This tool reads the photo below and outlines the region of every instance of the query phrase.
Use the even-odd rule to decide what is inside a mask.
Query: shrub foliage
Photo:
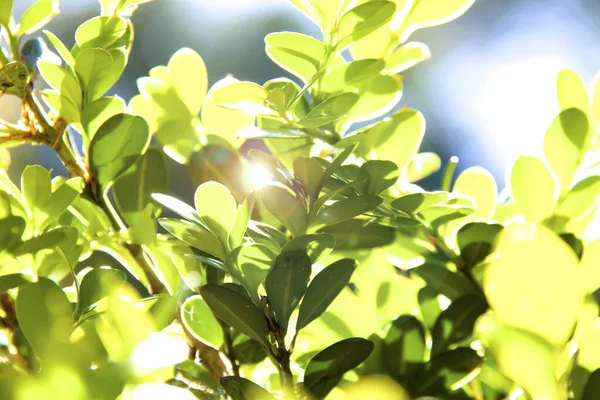
[[[414,31],[448,22],[465,12],[475,0],[289,0],[321,29],[323,40],[293,32],[275,32],[264,38],[266,55],[290,75],[260,84],[228,76],[209,87],[204,62],[195,51],[185,48],[138,80],[139,93],[128,102],[107,94],[126,68],[135,35],[130,17],[145,0],[100,0],[101,14],[82,23],[75,32],[75,44],[70,50],[51,32],[39,30],[58,13],[58,0],[38,0],[17,21],[11,15],[13,0],[0,2],[0,22],[7,44],[0,54],[0,90],[23,101],[20,121],[0,123],[0,145],[38,144],[52,147],[70,176],[54,176],[38,164],[25,167],[18,186],[0,169],[0,389],[3,398],[26,399],[342,399],[600,399],[599,309],[593,294],[600,286],[600,245],[591,226],[600,194],[599,159],[600,87],[590,96],[574,70],[561,70],[556,83],[560,113],[548,127],[540,156],[518,156],[507,175],[508,188],[500,192],[489,171],[471,166],[454,179],[455,157],[446,163],[439,191],[428,192],[415,183],[442,168],[437,155],[419,151],[426,125],[420,111],[400,106],[404,71],[431,57],[426,44],[408,41]],[[198,187],[192,200],[169,197],[166,157],[188,167]],[[8,154],[1,148],[0,167],[8,168]]]

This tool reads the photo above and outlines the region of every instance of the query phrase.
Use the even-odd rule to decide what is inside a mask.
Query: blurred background
[[[402,104],[419,110],[425,115],[427,126],[423,151],[436,151],[445,163],[453,155],[460,157],[459,171],[473,165],[480,165],[490,170],[503,188],[507,168],[518,154],[542,154],[542,136],[549,123],[559,111],[555,93],[555,79],[559,70],[567,66],[576,70],[589,87],[595,74],[600,68],[600,0],[477,0],[474,6],[456,21],[439,27],[418,31],[410,39],[428,44],[433,54],[431,59],[407,71]],[[206,64],[211,84],[229,74],[239,79],[262,83],[271,78],[288,75],[269,60],[264,51],[264,36],[271,32],[286,30],[301,32],[320,38],[320,30],[285,0],[156,0],[140,7],[133,18],[136,29],[136,40],[127,71],[112,91],[128,100],[137,93],[136,79],[147,74],[153,66],[166,64],[173,53],[182,47],[189,47],[199,52]],[[75,28],[83,21],[98,14],[100,5],[96,0],[60,0],[62,13],[47,26],[69,47],[73,45]],[[55,173],[65,172],[49,148],[27,146],[12,149],[11,177],[18,177],[24,165],[34,161],[55,169]],[[193,190],[181,167],[171,162],[172,193],[187,197]],[[15,15],[19,16],[34,0],[15,0]],[[0,114],[11,112],[7,103],[0,103]],[[426,186],[438,186],[438,173]]]

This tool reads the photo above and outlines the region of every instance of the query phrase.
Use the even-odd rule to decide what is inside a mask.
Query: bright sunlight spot
[[[247,177],[251,183],[254,188],[259,189],[265,186],[270,183],[273,179],[273,175],[271,173],[261,166],[254,163],[248,170]]]
[[[136,372],[143,374],[151,371],[154,369],[173,365],[181,362],[187,359],[188,355],[188,346],[184,339],[163,333],[155,333],[148,339],[140,343],[135,349],[131,357],[131,362]]]

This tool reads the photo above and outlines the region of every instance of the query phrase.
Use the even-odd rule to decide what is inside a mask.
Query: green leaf
[[[125,112],[126,106],[124,100],[115,96],[110,97],[104,97],[87,104],[83,109],[81,113],[81,124],[84,131],[82,134],[86,143],[89,143],[103,123],[107,121],[111,117]]]
[[[22,98],[24,95],[28,82],[28,72],[27,68],[24,64],[15,61],[7,64],[0,68],[0,93],[10,94]]]
[[[4,275],[0,276],[0,293],[3,293],[11,289],[16,288],[25,284],[32,282],[32,277],[29,275],[17,273],[13,274]]]
[[[27,204],[32,211],[32,218],[36,220],[36,211],[41,209],[50,199],[52,193],[51,182],[51,177],[49,171],[42,167],[37,165],[31,165],[24,168],[21,178],[21,190]]]
[[[69,67],[73,68],[75,63],[75,59],[69,50],[57,36],[51,32],[46,30],[42,31],[49,41],[54,47],[57,51],[61,57]]]
[[[182,256],[166,246],[161,246],[162,242],[157,242],[156,237],[156,229],[154,220],[152,216],[144,216],[144,220],[151,226],[145,229],[143,225],[138,229],[141,231],[140,236],[146,235],[149,237],[137,241],[143,244],[144,254],[150,261],[155,276],[165,287],[169,295],[176,296],[182,289],[183,283],[192,283],[191,289],[195,289],[199,284],[199,282],[194,285],[194,275],[196,275],[196,280],[200,281],[200,275],[196,268],[190,271],[185,263],[194,261],[188,258],[184,260]],[[151,215],[151,206],[148,206],[150,213]]]
[[[167,166],[161,151],[155,148],[149,148],[143,156],[142,155],[135,165],[124,174],[119,177],[113,187],[113,193],[117,202],[119,210],[128,224],[135,225],[141,214],[149,204],[153,203],[152,198],[152,193],[166,193],[168,190],[168,175]]]
[[[40,29],[48,23],[53,17],[59,13],[59,6],[57,0],[38,0],[23,13],[15,34],[19,36],[26,34],[30,34]]]
[[[95,48],[103,48],[108,49],[114,43],[124,36],[128,28],[127,21],[122,18],[110,16],[100,16],[88,20],[79,26],[75,33],[75,40],[80,49]]]
[[[309,282],[312,269],[311,260],[305,252],[298,251],[294,252],[283,252],[276,258],[273,266],[266,277],[264,286],[267,294],[267,298],[270,305],[275,314],[278,323],[281,328],[284,335],[287,330],[290,317],[293,312],[300,302],[305,293]]]
[[[353,123],[358,122],[369,121],[381,117],[392,110],[396,106],[400,100],[402,95],[402,81],[397,77],[379,74],[370,79],[358,83],[353,89],[359,94],[359,98],[354,106],[348,113],[344,125],[344,130]]]
[[[185,243],[191,246],[214,256],[222,260],[226,258],[224,250],[220,242],[214,234],[202,226],[187,221],[168,218],[161,218],[158,223],[170,233],[181,240]]]
[[[582,396],[580,400],[592,400],[597,399],[600,395],[600,369],[596,369],[589,377]]]
[[[358,94],[354,93],[344,93],[331,97],[318,105],[314,108],[303,118],[296,122],[296,125],[306,128],[314,128],[331,123],[345,117],[348,111],[355,105],[359,98]]]
[[[429,192],[408,194],[392,201],[391,206],[395,209],[410,215],[415,215],[425,209],[438,205],[446,203],[450,198],[449,192]]]
[[[493,355],[497,369],[502,374],[524,388],[532,398],[555,398],[559,390],[556,379],[554,350],[550,344],[540,337],[509,326],[494,326],[495,324],[489,322],[490,318],[483,318],[477,324],[476,330],[481,331],[482,341],[487,350]],[[526,353],[529,357],[522,357]]]
[[[13,7],[13,4],[14,0],[5,0],[7,1],[3,1],[0,5],[0,25],[4,26],[8,26],[10,19]]]
[[[474,4],[475,0],[417,0],[412,3],[410,8],[401,25],[396,32],[402,32],[399,39],[401,43],[405,42],[411,34],[418,29],[431,27],[443,24],[451,21],[457,18],[463,14]]]
[[[326,52],[326,46],[320,41],[312,37],[298,33],[292,32],[278,32],[268,34],[265,38],[266,47],[265,49],[266,53],[272,61],[295,76],[306,82],[316,74],[325,58]]]
[[[520,212],[525,215],[527,219],[535,222],[539,222],[551,215],[557,202],[559,189],[557,183],[551,173],[543,162],[536,157],[521,155],[516,161],[512,168],[510,175],[510,183],[512,191],[512,195]]]
[[[324,175],[324,170],[320,163],[315,158],[299,157],[293,161],[294,173],[306,189],[310,204],[314,204],[314,203],[318,197],[322,187]]]
[[[470,294],[453,301],[449,307],[440,314],[432,330],[432,355],[434,356],[447,349],[451,345],[459,342],[468,338],[472,335],[475,322],[479,316],[486,312],[488,307],[485,301],[480,295],[474,294]]]
[[[396,10],[396,3],[388,1],[376,1],[378,0],[365,3],[354,8],[343,15],[340,19],[337,32],[338,34],[338,39],[334,44],[335,51],[340,52],[353,43],[375,31],[378,28],[391,20]]]
[[[21,237],[26,227],[25,220],[20,217],[16,216],[8,216],[0,220],[0,250],[7,250],[9,251],[15,248],[21,241]]]
[[[423,116],[420,112],[411,109],[407,109],[394,114],[390,119],[386,119],[380,122],[370,129],[367,134],[368,140],[367,148],[374,151],[378,159],[392,161],[397,165],[402,177],[406,175],[406,170],[419,149],[424,135],[425,127],[425,121]]]
[[[229,233],[228,240],[229,248],[233,249],[241,245],[254,209],[255,203],[255,196],[252,192],[244,201],[241,205],[238,206],[234,223]]]
[[[187,331],[191,333],[193,337],[205,344],[216,349],[220,349],[224,342],[223,333],[221,325],[213,314],[210,308],[200,295],[187,298],[181,307],[181,319]]]
[[[42,230],[55,220],[59,218],[75,200],[83,190],[85,184],[82,178],[76,177],[65,181],[54,190],[49,200],[40,210],[48,217],[42,222],[41,226]]]
[[[354,87],[359,83],[372,78],[378,75],[380,75],[385,66],[384,60],[368,59],[362,60],[352,61],[333,68],[331,72],[327,74],[323,80],[323,90],[331,93],[348,91],[349,87]]]
[[[237,110],[227,109],[216,104],[212,99],[213,93],[221,87],[225,87],[232,82],[239,82],[233,78],[228,77],[215,83],[211,88],[204,100],[201,111],[201,117],[204,130],[206,134],[212,134],[224,138],[237,147],[244,142],[235,138],[238,131],[243,128],[249,126],[254,125],[254,117],[243,113]]]
[[[260,189],[260,197],[263,204],[269,212],[289,230],[293,237],[303,235],[306,231],[307,219],[307,215],[304,203],[302,199],[296,196],[286,187],[280,184],[271,184]]]
[[[252,299],[257,305],[261,304],[258,292],[259,287],[265,279],[269,271],[275,262],[275,254],[268,248],[259,244],[249,243],[241,246],[233,250],[229,255],[226,263],[227,269],[231,276],[244,286]]]
[[[80,121],[80,111],[76,105],[67,97],[63,95],[58,92],[50,90],[46,90],[41,92],[42,95],[46,103],[63,119],[70,124],[78,124]]]
[[[446,393],[456,391],[473,380],[477,375],[482,362],[476,351],[470,348],[460,347],[455,349],[439,354],[432,358],[425,372],[419,378],[417,391],[421,394],[434,395],[445,395]]]
[[[167,66],[172,84],[183,102],[189,110],[191,115],[197,115],[200,111],[207,92],[208,82],[206,67],[201,57],[193,50],[189,48],[183,48],[174,53]]]
[[[34,254],[42,250],[52,250],[56,247],[60,247],[67,254],[76,244],[78,237],[78,231],[72,227],[60,227],[31,238],[26,241],[21,243],[18,247],[14,249],[14,255],[18,256],[26,254]]]
[[[157,193],[152,194],[152,198],[165,207],[182,217],[189,221],[194,222],[198,224],[203,225],[198,214],[196,210],[180,200],[177,199],[168,195]]]
[[[90,48],[79,51],[75,59],[74,70],[84,91],[85,104],[91,102],[99,98],[115,84],[119,78],[126,65],[127,56],[122,49],[113,49],[109,51],[99,48]]]
[[[39,281],[21,286],[16,301],[16,315],[19,326],[25,337],[37,355],[41,356],[43,361],[50,354],[60,355],[64,356],[64,350],[69,341],[73,322],[71,315],[73,311],[65,293],[54,282],[40,277]],[[47,337],[51,334],[51,340]]]
[[[592,293],[600,287],[600,268],[597,267],[600,265],[600,240],[596,240],[586,243],[580,264],[580,269],[582,277],[582,285],[585,291],[589,293]]]
[[[197,188],[194,198],[196,209],[201,220],[219,239],[221,243],[224,247],[228,247],[228,237],[236,219],[237,207],[235,199],[229,189],[220,183],[212,181],[204,183]]]
[[[295,331],[299,331],[323,314],[339,294],[348,284],[353,273],[356,268],[356,261],[345,258],[337,261],[326,267],[314,277],[307,289],[300,307]]]
[[[274,400],[275,398],[265,389],[250,380],[234,376],[228,376],[220,378],[221,384],[229,396],[231,396],[232,400]]]
[[[376,196],[367,195],[365,196],[350,197],[345,199],[340,200],[331,205],[323,207],[317,214],[312,224],[312,230],[317,230],[352,218],[363,214],[376,208],[382,203],[382,199]]]
[[[80,286],[80,296],[78,302],[78,309],[81,315],[82,314],[93,305],[97,303],[100,300],[107,297],[112,290],[126,282],[126,274],[119,270],[110,268],[94,268],[85,275],[82,280]]]
[[[319,233],[317,234],[312,234],[299,236],[285,243],[281,249],[281,253],[298,251],[305,252],[309,257],[312,264],[314,264],[328,255],[334,249],[335,243],[334,237],[328,234]]]
[[[457,244],[460,250],[461,256],[468,267],[472,267],[482,261],[491,253],[493,245],[498,235],[502,231],[503,226],[499,224],[491,224],[480,222],[474,222],[467,224],[460,228],[457,234]]]
[[[509,325],[534,333],[556,346],[563,346],[572,334],[572,330],[576,322],[578,313],[583,303],[585,293],[578,277],[579,261],[572,249],[563,240],[548,229],[542,226],[512,224],[504,228],[496,251],[498,255],[486,266],[484,278],[483,288],[490,306],[501,321]]]
[[[428,46],[422,43],[416,42],[409,42],[398,48],[392,53],[384,58],[385,64],[385,68],[389,74],[399,74],[407,69],[411,68],[417,64],[430,58],[432,56]]]
[[[57,65],[51,62],[41,61],[37,63],[38,70],[46,82],[54,89],[59,92],[68,99],[76,106],[80,109],[82,104],[82,90],[76,78],[72,76],[69,72]]]
[[[388,245],[394,241],[394,231],[392,228],[360,219],[351,219],[327,227],[320,230],[321,233],[327,233],[333,235],[336,242],[335,246],[337,250],[348,249],[346,250],[371,249],[375,247]]]
[[[591,140],[592,136],[587,116],[582,110],[572,108],[562,111],[553,121],[547,131],[544,138],[544,153],[552,169],[559,178],[560,186],[560,193],[564,194],[570,187],[576,170],[582,160],[582,153]]]
[[[104,190],[130,167],[135,164],[148,147],[150,142],[150,133],[148,125],[144,118],[127,114],[118,114],[108,119],[100,128],[90,143],[89,156],[90,170],[102,188]]]
[[[384,341],[384,348],[383,350],[385,367],[390,374],[397,377],[409,375],[415,372],[425,360],[425,353],[426,349],[425,338],[425,332],[421,323],[413,316],[403,315],[392,322]]]
[[[267,339],[268,329],[265,317],[262,311],[258,308],[247,298],[235,291],[221,286],[209,284],[200,288],[200,294],[218,318],[238,331],[245,334],[268,348],[269,344]]]
[[[370,354],[374,347],[373,343],[366,339],[354,337],[340,341],[328,347],[320,352],[312,358],[305,369],[304,378],[304,388],[318,398],[324,398],[341,380],[344,373],[355,368],[363,362]]]
[[[441,159],[437,154],[428,152],[415,154],[406,169],[406,177],[409,182],[415,182],[425,178],[438,171],[441,166]]]
[[[399,175],[398,167],[392,161],[374,160],[370,160],[363,164],[361,168],[367,171],[369,178],[369,186],[366,194],[371,195],[378,195],[395,184],[398,179]]]
[[[558,75],[556,85],[559,103],[561,111],[576,107],[590,116],[590,104],[589,97],[584,84],[579,76],[574,70],[566,68],[561,70]]]
[[[498,189],[494,177],[486,170],[480,167],[469,167],[459,175],[453,187],[453,192],[457,192],[469,196],[474,200],[476,211],[474,215],[475,218],[491,219],[495,212]]]
[[[240,82],[234,82],[211,91],[211,100],[218,105],[224,107],[238,110],[248,114],[259,114],[264,113],[269,114],[270,110],[265,106],[268,94],[264,88],[256,83],[238,81]]]
[[[577,183],[568,193],[564,199],[560,202],[554,211],[554,214],[560,217],[564,217],[570,220],[575,220],[584,217],[597,203],[598,198],[600,195],[600,176],[590,176]]]

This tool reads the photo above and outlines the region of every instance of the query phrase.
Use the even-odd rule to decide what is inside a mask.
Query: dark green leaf
[[[333,249],[335,245],[335,241],[334,237],[328,234],[319,233],[319,234],[302,235],[291,240],[284,244],[281,249],[281,253],[288,252],[299,251],[307,253],[313,264],[326,257]]]
[[[117,114],[109,119],[103,124],[90,142],[89,157],[90,170],[102,188],[104,190],[138,160],[141,155],[145,152],[150,142],[150,131],[147,123],[143,117],[126,114]]]
[[[9,216],[0,220],[0,251],[5,250],[10,251],[16,247],[21,241],[21,237],[25,229],[26,225],[25,221],[21,217],[13,216]]]
[[[78,303],[78,308],[80,313],[84,313],[88,308],[103,298],[107,297],[111,291],[117,286],[126,283],[126,274],[116,269],[108,268],[94,268],[85,275],[80,284],[80,297]]]
[[[28,275],[16,273],[17,274],[11,274],[0,276],[0,294],[9,290],[23,285],[32,282],[32,277]]]
[[[456,349],[440,354],[432,358],[427,370],[416,380],[415,384],[418,394],[428,396],[442,396],[450,391],[454,391],[467,384],[476,376],[476,372],[481,364],[481,358],[477,355],[476,351],[470,348],[461,347]]]
[[[472,267],[483,260],[491,251],[498,234],[502,231],[503,226],[498,224],[491,224],[480,222],[475,222],[464,225],[457,233],[457,242],[461,255],[467,266]]]
[[[374,346],[373,343],[366,339],[354,337],[340,341],[328,347],[320,352],[312,358],[305,369],[304,378],[304,388],[318,398],[324,398],[341,380],[344,373],[355,368],[365,361],[372,351]]]
[[[328,233],[334,236],[336,243],[336,249],[340,250],[345,249],[350,249],[354,250],[363,249],[370,249],[376,247],[388,245],[394,241],[394,229],[387,226],[384,226],[373,222],[360,219],[351,219],[327,227],[320,230],[321,233]]]
[[[307,289],[312,269],[311,260],[305,252],[299,251],[293,252],[282,252],[275,260],[273,267],[266,277],[264,286],[267,294],[268,301],[275,314],[278,323],[285,335],[292,312],[295,310]]]
[[[384,343],[383,355],[386,368],[391,375],[396,377],[400,377],[412,374],[425,362],[425,353],[426,349],[425,338],[425,331],[421,323],[414,316],[404,315],[393,321],[385,338]]]
[[[314,277],[307,289],[302,302],[300,306],[296,329],[298,331],[304,328],[311,322],[319,317],[335,299],[343,289],[347,286],[356,267],[356,261],[349,259],[341,259],[326,267]]]
[[[374,209],[382,203],[382,199],[376,196],[364,196],[352,197],[340,200],[331,205],[323,207],[316,216],[312,224],[312,229],[316,230],[338,223],[342,222],[363,214]]]
[[[450,306],[445,310],[441,314],[436,321],[432,331],[432,355],[436,355],[447,349],[451,345],[466,339],[472,335],[475,322],[488,308],[484,299],[480,295],[472,294],[460,298],[452,302]]]
[[[250,380],[234,376],[228,376],[220,378],[220,382],[223,387],[232,400],[274,400],[275,398],[265,389]]]
[[[594,400],[600,398],[600,369],[596,369],[589,377],[582,396],[580,400]]]
[[[209,284],[201,287],[200,292],[203,298],[218,318],[240,332],[245,334],[267,347],[269,343],[267,339],[268,329],[265,317],[262,311],[258,308],[247,298],[233,290],[221,286]]]

